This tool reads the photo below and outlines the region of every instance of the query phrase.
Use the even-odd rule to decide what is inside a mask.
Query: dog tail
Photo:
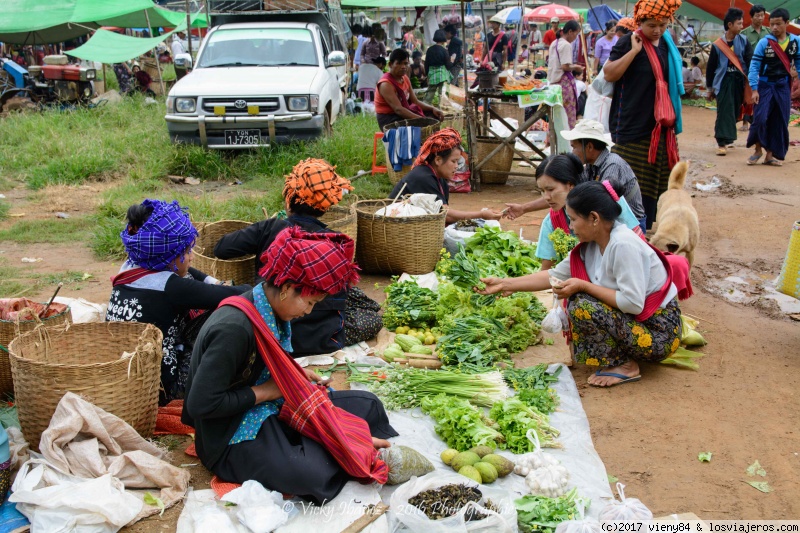
[[[688,161],[679,161],[673,168],[670,175],[668,185],[668,189],[683,189],[688,169]]]

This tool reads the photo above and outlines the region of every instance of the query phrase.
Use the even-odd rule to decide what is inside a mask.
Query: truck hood
[[[242,67],[220,68],[198,68],[177,82],[169,92],[169,96],[206,97],[219,97],[232,96],[241,97],[316,93],[314,85],[315,79],[323,72],[322,68],[315,66],[293,66],[291,67]]]

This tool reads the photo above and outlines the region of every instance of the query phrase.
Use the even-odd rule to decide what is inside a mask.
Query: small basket
[[[462,113],[454,113],[445,115],[443,120],[441,121],[440,125],[440,129],[451,128],[455,129],[460,132],[464,132],[466,129],[466,116]]]
[[[123,419],[145,438],[152,436],[157,418],[162,352],[162,333],[155,325],[133,322],[102,322],[66,325],[62,327],[40,327],[13,340],[10,347],[11,368],[16,386],[15,400],[23,434],[32,447],[38,449],[41,434],[49,425],[58,403],[66,392],[75,392],[96,406]],[[125,352],[133,356],[122,357]]]
[[[324,215],[319,220],[326,224],[329,229],[345,234],[352,238],[355,245],[357,242],[357,219],[355,209],[355,204],[348,206],[335,205],[328,209]]]
[[[421,145],[429,137],[440,129],[440,123],[437,119],[426,117],[422,117],[417,119],[411,119],[395,122],[384,126],[383,131],[384,135],[389,130],[409,126],[419,127],[421,129],[420,136]],[[390,180],[394,184],[398,183],[412,168],[412,166],[403,166],[400,171],[395,171],[389,161],[388,143],[384,142],[386,158],[386,165]]]
[[[45,326],[60,326],[72,322],[71,309],[67,306],[64,310],[56,314],[40,320],[26,320],[20,321],[0,320],[0,394],[3,397],[14,393],[14,388],[8,350],[11,343],[15,338],[32,330],[41,324]],[[63,304],[53,304],[52,306],[65,307]]]
[[[444,240],[446,209],[435,215],[426,215],[411,217],[388,217],[375,215],[376,211],[391,204],[393,200],[362,200],[355,204],[358,226],[357,263],[367,273],[398,275],[403,273],[414,274],[425,274],[433,271],[439,259]]]
[[[193,253],[193,267],[220,280],[233,280],[234,284],[253,284],[256,276],[255,269],[255,255],[250,255],[228,260],[216,258],[213,253],[214,247],[222,236],[250,226],[249,222],[230,220],[226,220],[207,224],[198,228],[199,234]]]
[[[481,71],[475,73],[478,81],[478,90],[492,90],[499,86],[499,73],[494,71]]]
[[[492,100],[490,105],[500,117],[515,119],[518,123],[518,125],[522,125],[525,121],[525,109],[520,107],[515,103],[496,101]]]
[[[483,165],[479,171],[481,183],[488,184],[506,184],[509,175],[500,172],[509,172],[513,161],[513,149],[506,144],[502,149]],[[499,145],[503,143],[499,140],[494,138],[484,137],[477,137],[476,161],[482,161]]]

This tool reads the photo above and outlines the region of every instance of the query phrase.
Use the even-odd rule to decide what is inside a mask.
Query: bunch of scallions
[[[444,369],[432,370],[391,365],[364,372],[353,369],[348,378],[348,382],[364,383],[368,385],[368,389],[381,399],[386,409],[395,410],[419,406],[422,399],[442,393],[467,400],[477,406],[490,407],[496,402],[501,401],[508,397],[508,389],[500,372],[495,371],[478,374],[453,371]]]

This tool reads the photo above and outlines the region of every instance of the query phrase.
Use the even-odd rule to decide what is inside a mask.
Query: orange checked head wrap
[[[633,18],[629,17],[624,17],[617,22],[617,26],[620,26],[632,32],[636,31],[638,28],[636,23]]]
[[[431,135],[423,144],[419,154],[415,161],[413,166],[425,165],[430,155],[435,155],[447,150],[450,150],[457,147],[461,147],[462,140],[458,132],[452,128],[446,128]]]
[[[286,200],[307,205],[312,208],[324,212],[332,206],[337,204],[342,198],[343,190],[354,190],[348,180],[338,175],[335,171],[335,167],[323,160],[309,158],[299,163],[293,168],[291,173],[285,177],[285,183],[283,195]]]
[[[671,21],[674,14],[682,4],[682,0],[638,0],[634,7],[634,19],[637,24],[641,24],[642,20],[651,19]]]

